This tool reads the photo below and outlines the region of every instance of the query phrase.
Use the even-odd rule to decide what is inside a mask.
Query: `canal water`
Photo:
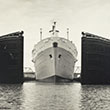
[[[55,83],[57,84],[51,83],[43,83],[34,81],[32,82],[26,82],[22,85],[10,84],[1,84],[0,87],[0,109],[3,110],[110,110],[110,85],[83,85],[83,86],[79,83]]]

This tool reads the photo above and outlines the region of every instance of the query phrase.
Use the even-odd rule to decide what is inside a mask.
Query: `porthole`
[[[51,59],[52,57],[51,53],[50,55],[49,55]]]

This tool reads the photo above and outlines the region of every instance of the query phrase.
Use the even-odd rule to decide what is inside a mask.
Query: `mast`
[[[55,21],[52,27],[52,30],[48,31],[53,35],[51,36],[59,36],[56,34],[60,31],[56,30],[56,23]]]
[[[42,39],[42,28],[40,28],[40,42]]]
[[[67,38],[69,41],[69,28],[67,28]]]
[[[56,22],[54,22],[54,24],[52,28],[53,29],[53,33],[52,33],[54,36],[56,29],[55,31],[56,27]]]

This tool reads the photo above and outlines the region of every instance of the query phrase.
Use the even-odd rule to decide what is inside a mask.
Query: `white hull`
[[[53,37],[53,38],[49,40],[46,44],[44,43],[46,42],[42,41],[36,45],[35,46],[33,52],[33,60],[35,67],[35,72],[36,78],[37,80],[41,80],[46,79],[51,77],[56,76],[63,78],[72,80],[74,77],[74,67],[77,60],[76,61],[77,52],[75,46],[71,44],[72,43],[68,40],[61,38],[58,39],[58,38]],[[58,43],[58,47],[54,47],[53,45],[54,41],[56,44],[56,42]],[[64,40],[66,41],[65,45],[63,41]],[[37,48],[37,52],[35,52],[35,51]],[[71,49],[69,46],[70,43]],[[43,47],[41,50],[40,47]],[[38,50],[39,47],[40,50]]]

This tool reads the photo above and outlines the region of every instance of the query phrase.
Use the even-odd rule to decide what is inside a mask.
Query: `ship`
[[[36,80],[41,81],[70,81],[74,79],[74,70],[75,64],[77,60],[77,53],[78,55],[77,49],[74,43],[68,39],[63,38],[58,36],[59,30],[56,30],[56,22],[54,22],[54,24],[52,26],[52,30],[49,31],[51,35],[50,36],[50,37],[43,39],[41,39],[38,43],[34,45],[34,47],[32,51],[32,60],[34,64],[35,70]],[[67,29],[67,36],[69,33],[69,29]],[[41,35],[42,37],[42,31],[40,31]],[[69,38],[68,36],[67,38]]]
[[[86,32],[82,32],[82,61],[81,66],[82,64],[81,75],[81,83],[84,84],[110,84],[110,39],[106,38],[105,38],[101,36]]]

